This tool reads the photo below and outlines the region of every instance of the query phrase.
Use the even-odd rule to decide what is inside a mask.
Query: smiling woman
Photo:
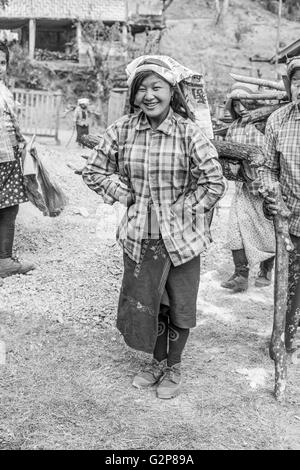
[[[150,72],[144,72],[143,76],[139,80],[141,82],[137,89],[135,97],[134,105],[142,110],[147,116],[152,128],[155,129],[164,121],[169,111],[172,98],[174,93],[169,83],[154,73]]]
[[[224,193],[226,185],[215,149],[199,128],[181,92],[178,82],[183,78],[182,73],[177,76],[162,56],[144,56],[133,61],[127,68],[132,113],[117,120],[106,131],[83,171],[83,179],[90,188],[102,195],[104,202],[111,204],[119,200],[129,208],[120,225],[117,236],[124,252],[124,271],[117,316],[117,327],[123,335],[126,343],[132,348],[153,354],[153,361],[133,378],[133,385],[141,389],[157,385],[157,397],[166,399],[175,397],[180,393],[181,381],[181,356],[189,335],[189,329],[196,325],[196,302],[200,278],[200,255],[211,240],[208,225],[207,214]],[[188,76],[193,76],[194,72],[184,69]],[[118,182],[112,179],[119,170]]]

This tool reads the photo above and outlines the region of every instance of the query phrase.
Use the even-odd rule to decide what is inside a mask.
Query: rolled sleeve
[[[273,187],[274,183],[279,180],[280,166],[279,157],[279,153],[276,149],[276,137],[273,126],[271,121],[268,121],[267,123],[265,135],[264,149],[266,160],[263,166],[259,170],[260,175],[262,184],[262,189],[265,190],[269,188]]]
[[[111,205],[115,202],[120,202],[125,205],[130,205],[132,201],[132,192],[128,186],[119,180],[118,173],[118,140],[117,129],[112,126],[103,134],[100,142],[94,150],[88,160],[82,174],[83,179],[89,188],[102,196],[104,202]]]
[[[221,166],[218,160],[217,152],[215,148],[204,135],[199,134],[193,138],[190,151],[191,161],[191,172],[196,183],[196,187],[192,194],[193,202],[201,211],[206,212],[213,208],[218,201],[224,194],[227,188],[227,183],[223,175]]]

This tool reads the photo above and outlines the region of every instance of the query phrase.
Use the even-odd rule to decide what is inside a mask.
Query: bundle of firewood
[[[239,172],[232,172],[229,163],[235,165],[239,165],[243,162],[247,162],[252,167],[260,167],[264,162],[264,155],[262,149],[258,146],[242,144],[228,141],[221,141],[212,139],[211,141],[218,152],[219,159],[222,166],[224,175],[229,179],[235,180],[248,181],[243,173]],[[92,149],[97,146],[100,141],[100,137],[92,134],[82,135],[80,142],[86,147]]]
[[[267,119],[272,113],[289,102],[290,98],[290,93],[287,81],[287,77],[283,75],[283,80],[279,82],[253,77],[234,74],[233,73],[229,75],[235,80],[239,82],[258,85],[258,92],[254,94],[249,95],[245,93],[240,93],[236,95],[236,99],[252,100],[256,102],[257,108],[250,111],[246,122],[245,118],[243,123],[253,123],[264,134]],[[214,135],[225,137],[230,123],[230,117],[224,115],[224,118],[218,119],[226,124],[223,126],[219,126],[214,129]],[[271,89],[271,91],[264,91],[265,87]]]

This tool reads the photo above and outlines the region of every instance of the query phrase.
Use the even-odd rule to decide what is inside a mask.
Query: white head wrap
[[[203,76],[199,73],[185,67],[169,56],[159,55],[144,55],[133,60],[126,68],[126,73],[128,78],[127,83],[129,87],[138,73],[144,71],[154,71],[172,85],[181,82],[183,94],[191,111],[194,113],[196,122],[209,139],[213,137],[211,118],[208,103],[205,91],[205,86]]]
[[[291,80],[291,77],[293,73],[296,69],[300,69],[300,56],[296,56],[292,58],[287,60],[287,75],[289,80]]]
[[[89,104],[89,99],[87,98],[82,98],[78,99],[78,105],[82,104],[88,106]]]

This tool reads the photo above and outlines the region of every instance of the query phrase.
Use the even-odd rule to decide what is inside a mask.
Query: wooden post
[[[81,60],[82,44],[82,26],[80,21],[79,20],[76,24],[76,37],[78,53],[78,61],[80,64]]]
[[[59,136],[58,138],[59,126],[60,110],[62,98],[62,93],[63,92],[59,91],[55,93],[56,97],[55,103],[56,107],[56,111],[55,126],[55,139],[58,146],[60,143]]]
[[[113,88],[110,93],[110,96],[108,106],[108,111],[107,124],[108,126],[117,119],[121,117],[124,113],[125,109],[127,90],[127,88]]]
[[[278,213],[274,217],[274,224],[276,240],[276,258],[275,269],[274,292],[274,311],[273,328],[269,350],[270,356],[275,363],[275,386],[274,393],[277,400],[283,400],[286,387],[287,367],[287,358],[285,342],[286,314],[287,310],[288,288],[288,277],[289,253],[294,249],[289,235],[288,220],[290,213],[285,204],[282,197],[279,183],[276,183],[273,190],[268,191],[269,196],[274,197],[279,207]]]
[[[29,57],[30,59],[34,59],[35,46],[36,40],[36,20],[34,19],[30,19],[29,22]]]
[[[278,18],[277,27],[276,46],[275,66],[276,74],[276,78],[279,79],[281,78],[278,69],[278,61],[280,42],[280,28],[281,24],[282,8],[282,0],[279,0],[278,9]]]

